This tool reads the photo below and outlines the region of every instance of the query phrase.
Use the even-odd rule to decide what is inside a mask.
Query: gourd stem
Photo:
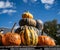
[[[30,12],[27,10],[23,11],[26,12]]]
[[[12,33],[14,32],[14,28],[16,24],[15,22],[11,30],[11,34]]]

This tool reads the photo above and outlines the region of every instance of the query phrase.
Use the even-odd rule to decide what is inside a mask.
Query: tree
[[[56,44],[59,45],[60,45],[60,38],[55,35],[57,35],[57,31],[59,27],[57,29],[57,24],[58,26],[57,21],[55,18],[54,20],[45,22],[44,24],[44,28],[43,31],[49,36],[56,40]]]

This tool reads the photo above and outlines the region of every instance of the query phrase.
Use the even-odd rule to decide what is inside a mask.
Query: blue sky
[[[17,23],[16,27],[18,27],[19,24],[18,23],[21,18],[22,18],[22,14],[24,11],[28,11],[33,14],[35,20],[38,20],[39,19],[43,21],[44,22],[55,19],[59,20],[58,21],[59,24],[60,22],[60,0],[0,0],[0,27],[6,27],[11,28],[16,21]]]

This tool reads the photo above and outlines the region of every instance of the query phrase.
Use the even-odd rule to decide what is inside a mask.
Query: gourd
[[[25,29],[25,26],[23,26],[21,26],[14,31],[19,34],[20,34],[21,31]],[[40,31],[35,27],[30,26],[26,26],[28,28],[28,29],[32,29],[38,34],[40,34]]]
[[[43,35],[38,36],[38,45],[43,46],[55,46],[56,45],[54,40],[50,37],[46,35],[41,34]]]
[[[36,32],[32,29],[28,29],[25,25],[25,29],[20,32],[21,40],[23,45],[32,46],[33,46],[37,45],[38,41],[38,36]]]
[[[28,18],[32,19],[33,17],[33,15],[32,14],[28,12],[25,12],[22,14],[22,18]]]
[[[19,22],[19,25],[22,26],[26,25],[31,26],[36,26],[36,21],[34,19],[24,18],[25,19],[21,19]]]
[[[44,29],[43,28],[43,22],[40,20],[36,20],[36,27],[40,30]]]
[[[7,32],[7,33],[3,35],[2,40],[3,45],[6,46],[17,46],[21,44],[21,39],[19,34],[13,32],[14,30],[13,29],[15,25],[15,23],[11,31],[12,32]]]

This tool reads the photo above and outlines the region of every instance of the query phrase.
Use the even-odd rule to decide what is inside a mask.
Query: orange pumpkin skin
[[[53,39],[51,39],[50,47],[51,46],[55,46],[56,45]]]
[[[2,42],[4,46],[17,46],[21,44],[21,40],[20,35],[19,35],[15,33],[7,32],[9,33],[4,34],[3,39],[2,37]]]
[[[41,35],[43,36],[38,36],[38,45],[45,46],[55,46],[56,45],[53,39],[48,36]]]
[[[0,45],[2,45],[2,39],[3,35],[4,34],[0,33]]]
[[[22,18],[31,18],[32,20],[33,16],[32,14],[28,12],[25,12],[22,14]]]

